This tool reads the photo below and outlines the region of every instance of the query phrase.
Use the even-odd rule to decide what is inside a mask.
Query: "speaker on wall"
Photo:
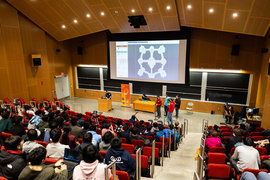
[[[56,49],[56,52],[60,52],[60,49]]]
[[[231,55],[236,56],[240,55],[239,54],[240,49],[240,45],[238,44],[233,44],[232,49]]]
[[[80,46],[78,46],[77,49],[77,53],[79,54],[83,54],[83,48]]]
[[[31,57],[32,61],[32,65],[33,67],[40,66],[41,66],[41,54],[32,54]]]

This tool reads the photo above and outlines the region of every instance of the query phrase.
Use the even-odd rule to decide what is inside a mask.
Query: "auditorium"
[[[196,180],[220,179],[225,180],[270,180],[270,31],[270,0],[0,0],[0,180],[64,179],[84,180],[88,179],[107,180],[161,180],[165,179]]]

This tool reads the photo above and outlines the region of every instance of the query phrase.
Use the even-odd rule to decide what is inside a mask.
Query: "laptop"
[[[79,151],[74,150],[65,148],[64,159],[65,160],[67,160],[75,162],[79,162],[79,158],[80,154]]]

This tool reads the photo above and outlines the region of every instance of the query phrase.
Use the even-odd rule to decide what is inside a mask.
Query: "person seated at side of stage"
[[[144,93],[142,96],[142,100],[148,100],[149,99]]]
[[[111,95],[112,96],[110,92],[107,90],[105,95],[108,100],[111,99]]]

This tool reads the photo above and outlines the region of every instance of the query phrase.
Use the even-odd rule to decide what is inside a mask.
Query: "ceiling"
[[[8,2],[52,36],[59,41],[65,40],[109,29],[113,33],[142,32],[169,31],[175,31],[180,30],[180,26],[184,26],[208,29],[254,35],[259,36],[265,36],[269,28],[270,18],[270,0],[5,0]],[[128,17],[133,15],[144,15],[148,26],[142,26],[138,29],[134,29],[128,22]],[[213,12],[208,11],[212,8]],[[237,16],[233,17],[234,12]],[[148,10],[152,7],[152,11]]]

